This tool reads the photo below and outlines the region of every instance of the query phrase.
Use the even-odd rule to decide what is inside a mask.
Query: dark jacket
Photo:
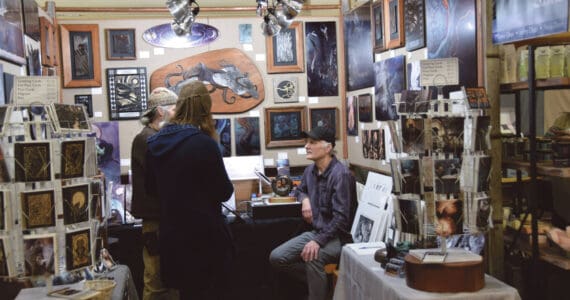
[[[224,279],[228,275],[234,253],[232,237],[221,210],[221,202],[227,201],[233,192],[233,186],[227,175],[221,154],[216,141],[193,126],[170,124],[161,129],[158,133],[149,138],[147,160],[149,169],[147,183],[149,192],[158,195],[161,203],[161,214],[159,235],[161,266],[161,276],[167,287],[187,289],[206,289]]]
[[[147,140],[150,136],[154,135],[157,131],[150,127],[146,126],[136,135],[132,143],[131,154],[132,186],[133,190],[132,199],[132,213],[135,217],[147,220],[158,220],[160,217],[160,204],[157,198],[152,196],[147,193],[145,185],[145,179],[147,167],[146,164]]]

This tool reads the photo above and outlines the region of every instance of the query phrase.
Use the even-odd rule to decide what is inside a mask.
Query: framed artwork
[[[384,5],[383,1],[378,1],[371,3],[371,29],[372,33],[373,49],[375,53],[381,52],[386,49],[385,41],[386,42],[384,30]]]
[[[96,160],[98,168],[105,176],[106,182],[111,181],[116,183],[120,183],[120,151],[119,128],[119,122],[115,121],[108,122],[93,122],[92,126],[95,133],[96,146],[98,150],[96,156]],[[86,147],[86,151],[91,148]]]
[[[42,67],[40,59],[41,59],[40,50],[40,42],[37,41],[25,35],[26,56],[27,66],[27,71],[28,75],[33,76],[42,76]]]
[[[401,93],[405,88],[406,83],[405,76],[405,55],[399,55],[374,63],[375,77],[375,116],[376,120],[381,121],[395,120],[399,117],[396,112],[395,93]]]
[[[92,95],[76,95],[74,96],[75,104],[81,104],[85,106],[85,109],[89,118],[92,118],[93,116],[93,110]]]
[[[280,33],[271,37],[266,37],[267,65],[267,73],[287,73],[304,72],[304,58],[302,22],[297,21],[292,23],[287,29],[281,29]]]
[[[97,24],[63,24],[60,25],[63,65],[63,86],[66,88],[89,87],[101,87],[101,69],[99,43],[99,28]]]
[[[386,40],[386,48],[391,49],[398,48],[404,46],[405,39],[404,24],[404,0],[384,0],[385,20],[385,29],[384,29]]]
[[[435,231],[437,235],[443,236],[445,237],[456,234],[463,234],[463,201],[456,199],[442,199],[435,201],[436,217]]]
[[[426,42],[425,39],[425,0],[405,0],[405,16],[404,20],[405,34],[405,43],[406,51],[410,52],[424,47]]]
[[[50,144],[49,142],[26,142],[14,143],[15,169],[15,182],[22,182],[48,181],[52,179],[51,175]]]
[[[352,96],[347,96],[346,114],[347,126],[347,135],[352,136],[357,136],[358,134],[358,97],[355,95],[350,95]]]
[[[45,17],[39,17],[40,31],[40,37],[41,55],[41,59],[42,65],[50,67],[55,66],[54,55],[55,57],[55,45],[57,41],[54,36],[55,30],[55,26],[53,26],[50,20]]]
[[[300,132],[307,130],[306,107],[302,106],[297,107],[277,108],[265,108],[265,134],[266,148],[293,147],[302,146],[306,143]]]
[[[460,180],[461,168],[461,160],[458,158],[453,158],[449,159],[434,159],[434,170],[435,192],[439,194],[453,194],[458,195],[460,191]]]
[[[8,257],[9,256],[11,251],[6,251],[11,248],[9,248],[7,243],[8,243],[9,238],[0,238],[0,277],[6,277],[10,276],[9,268]]]
[[[347,90],[351,91],[373,86],[374,80],[373,65],[374,59],[373,55],[372,42],[370,32],[371,32],[370,5],[364,5],[344,15],[344,38],[346,69],[346,76]]]
[[[106,39],[106,54],[107,60],[136,60],[136,48],[135,29],[105,29]]]
[[[39,41],[40,37],[39,23],[39,19],[38,6],[36,0],[22,0],[23,10],[24,33],[36,41]]]
[[[425,146],[424,142],[425,138],[424,129],[424,118],[408,118],[404,115],[401,119],[402,125],[402,133],[403,151],[407,153],[412,155],[417,154],[422,154],[425,150]]]
[[[284,78],[273,78],[274,90],[274,103],[278,104],[279,103],[295,103],[299,102],[298,95],[298,81],[297,77],[288,77]]]
[[[66,247],[66,268],[68,271],[92,265],[91,240],[91,236],[90,229],[89,228],[66,233],[65,237]]]
[[[419,199],[415,199],[409,195],[400,195],[397,200],[398,204],[397,222],[399,226],[402,233],[419,234],[421,231],[420,226],[422,222],[420,218],[422,217],[421,210],[421,202]]]
[[[239,43],[242,44],[251,44],[253,43],[252,34],[252,24],[240,24],[238,25],[239,35]]]
[[[88,221],[89,219],[89,184],[82,184],[78,185],[68,186],[62,187],[63,217],[65,225],[73,224]]]
[[[338,80],[337,53],[336,22],[305,22],[306,57],[308,97],[327,96],[338,96]]]
[[[372,95],[370,94],[360,94],[362,95],[358,95],[358,111],[359,121],[367,123],[368,122],[372,122]]]
[[[412,158],[410,159],[400,159],[400,168],[399,172],[400,176],[399,180],[402,194],[420,194],[421,190],[420,171],[419,164],[419,160],[416,158]]]
[[[83,104],[70,104],[52,103],[51,108],[53,116],[55,123],[55,130],[58,132],[91,132],[91,127]]]
[[[235,124],[236,156],[255,155],[261,155],[260,146],[260,138],[259,117],[237,117]]]
[[[432,118],[431,127],[432,151],[439,153],[453,153],[460,156],[464,149],[464,117],[438,117]]]
[[[0,48],[0,58],[8,60],[19,65],[22,65],[26,63],[25,59],[24,36],[22,17],[22,4],[21,0],[5,0],[1,2],[2,6],[2,12],[0,15],[0,35],[1,39]]]
[[[107,76],[107,87],[109,102],[109,106],[110,120],[116,120],[139,119],[143,111],[147,109],[147,76],[145,67],[140,67],[136,68],[109,68],[106,70]]]
[[[11,200],[7,198],[7,195],[8,191],[4,191],[0,190],[0,231],[3,231],[8,229],[8,216],[7,216],[10,210],[8,204],[9,201]],[[0,263],[1,265],[1,261],[2,257],[0,257]]]
[[[319,127],[332,128],[335,133],[335,138],[339,138],[339,123],[338,108],[334,107],[329,107],[325,108],[309,108],[309,120],[310,126],[309,130],[314,129],[312,128]]]
[[[55,226],[55,207],[54,190],[42,190],[44,191],[23,192],[20,194],[21,198],[22,216],[23,223],[22,221],[23,228],[29,229]]]
[[[85,148],[85,140],[76,140],[72,141],[61,141],[61,164],[60,177],[64,179],[82,177],[84,176]]]
[[[55,275],[58,270],[57,266],[59,265],[58,259],[56,234],[43,234],[41,235],[24,235],[23,239],[24,243],[25,272],[25,276],[44,276],[47,274]]]
[[[219,141],[218,145],[223,157],[227,157],[231,156],[231,118],[223,118],[221,119],[214,119],[215,123],[215,128],[217,133],[219,137]]]

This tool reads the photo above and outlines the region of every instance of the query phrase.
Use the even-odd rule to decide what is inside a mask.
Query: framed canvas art
[[[421,48],[425,47],[425,5],[424,0],[405,0],[405,16],[404,20],[405,34],[405,43],[406,51],[410,52]]]
[[[89,87],[100,87],[102,83],[101,80],[101,69],[99,43],[99,28],[97,24],[60,24],[62,52],[63,73],[63,86],[66,88]]]
[[[221,119],[214,119],[215,123],[215,128],[217,133],[219,137],[219,141],[218,145],[223,157],[228,157],[232,155],[231,148],[231,118],[223,118]]]
[[[259,117],[237,117],[235,124],[236,156],[249,155],[261,155],[260,144],[260,138]]]
[[[338,108],[332,107],[325,108],[309,108],[309,120],[310,126],[309,130],[310,130],[316,127],[332,128],[335,133],[335,138],[339,138],[339,123]]]
[[[265,136],[266,148],[290,147],[303,146],[305,143],[304,139],[301,135],[301,132],[307,130],[306,107],[271,108],[265,108]]]
[[[372,3],[371,4],[371,28],[373,45],[373,49],[375,53],[381,52],[386,49],[385,41],[386,42],[384,30],[384,5],[383,1],[377,1]]]
[[[405,39],[404,26],[404,0],[384,0],[385,20],[385,27],[384,31],[386,35],[386,48],[391,49],[398,48],[404,46]]]
[[[306,58],[308,97],[331,96],[337,96],[339,87],[338,82],[337,51],[336,26],[336,22],[305,22],[305,43]]]
[[[372,106],[372,95],[367,93],[368,94],[364,94],[358,95],[358,113],[359,121],[367,123],[368,122],[372,122],[372,115],[373,111]]]
[[[301,21],[292,23],[287,29],[281,29],[280,33],[270,37],[266,37],[267,65],[267,73],[285,73],[304,72],[303,26]]]
[[[2,37],[2,41],[0,44],[0,58],[8,60],[19,65],[25,64],[24,31],[23,32],[22,13],[22,4],[21,0],[5,0],[1,2],[2,4],[2,14],[0,14],[0,37]]]
[[[105,29],[106,39],[106,48],[107,52],[106,54],[107,60],[136,60],[136,48],[135,29]]]
[[[22,0],[23,10],[24,33],[28,36],[36,41],[39,41],[40,37],[39,15],[37,2],[34,0]]]
[[[364,5],[344,16],[344,39],[345,53],[347,90],[351,91],[373,86],[374,82],[373,63],[374,59],[373,54],[371,35],[371,17],[369,5]]]
[[[145,67],[139,67],[137,68],[109,68],[106,70],[107,76],[107,87],[109,103],[110,120],[121,120],[136,119],[140,118],[143,111],[147,109],[147,76]]]

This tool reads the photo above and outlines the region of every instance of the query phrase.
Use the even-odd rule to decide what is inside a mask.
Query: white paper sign
[[[59,102],[59,78],[54,76],[15,76],[13,100],[15,104],[22,105],[28,105],[34,103],[41,103],[45,104],[53,102]]]
[[[459,74],[458,57],[452,57],[450,58],[420,60],[420,82],[421,86],[434,86],[455,85],[459,84]]]

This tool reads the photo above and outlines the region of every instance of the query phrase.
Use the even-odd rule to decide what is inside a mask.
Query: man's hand
[[[318,254],[320,247],[318,243],[314,241],[310,241],[305,245],[301,254],[303,261],[308,262],[318,258]]]
[[[310,201],[308,197],[307,197],[302,200],[302,216],[306,223],[307,222],[308,224],[312,224],[312,213]]]

